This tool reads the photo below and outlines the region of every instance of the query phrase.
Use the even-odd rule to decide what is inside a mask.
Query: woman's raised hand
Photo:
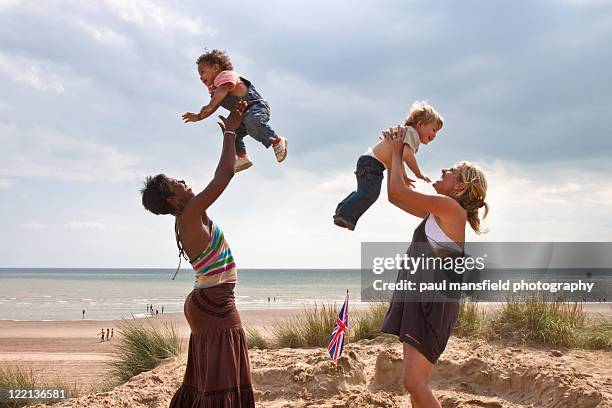
[[[383,137],[386,143],[390,145],[392,152],[401,155],[403,151],[404,144],[404,140],[407,132],[407,128],[399,125],[383,132]]]
[[[221,122],[217,122],[221,128],[223,132],[228,131],[235,132],[239,127],[242,122],[243,117],[248,105],[245,100],[240,100],[236,106],[230,113],[227,118],[219,115]]]

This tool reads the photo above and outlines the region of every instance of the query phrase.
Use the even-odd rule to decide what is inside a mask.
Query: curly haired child
[[[269,125],[270,106],[261,96],[250,81],[242,77],[233,70],[233,66],[228,55],[223,51],[215,49],[211,51],[206,50],[196,61],[198,72],[201,80],[208,89],[211,96],[210,102],[197,113],[188,112],[182,115],[184,123],[200,121],[210,116],[221,106],[230,111],[235,108],[241,98],[249,104],[242,123],[236,134],[236,156],[235,171],[237,172],[247,169],[253,165],[246,151],[246,147],[243,139],[248,134],[267,148],[271,146],[279,163],[286,159],[288,140],[278,135]]]

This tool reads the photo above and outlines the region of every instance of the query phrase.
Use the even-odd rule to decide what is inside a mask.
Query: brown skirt
[[[234,408],[255,407],[252,387],[247,343],[239,315],[234,303],[233,284],[224,284],[210,288],[194,289],[187,297],[184,307],[185,315],[191,329],[187,363],[183,383],[174,395],[170,403],[170,408]]]

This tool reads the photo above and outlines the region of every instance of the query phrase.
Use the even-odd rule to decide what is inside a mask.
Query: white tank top
[[[432,214],[428,214],[425,226],[425,233],[429,242],[431,246],[435,249],[443,248],[456,250],[461,251],[461,247],[446,235],[436,221],[434,216]]]

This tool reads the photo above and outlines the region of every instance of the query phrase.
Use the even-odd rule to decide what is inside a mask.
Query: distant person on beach
[[[110,329],[107,328],[106,331],[106,337],[107,341],[110,340]]]
[[[100,332],[101,336],[101,342],[104,342],[105,340],[104,333],[104,329],[101,329],[101,334]]]
[[[85,314],[85,310],[82,310],[82,320],[84,320]]]
[[[370,147],[367,152],[360,156],[357,162],[355,174],[357,179],[357,189],[351,193],[338,204],[333,219],[334,223],[339,226],[350,230],[354,230],[359,218],[372,206],[379,196],[384,175],[384,171],[390,168],[391,162],[391,152],[388,144],[381,139],[374,147]],[[421,144],[427,145],[434,140],[438,131],[443,127],[443,118],[429,105],[422,101],[413,104],[409,113],[404,122],[406,136],[404,140],[405,146],[402,155],[402,162],[407,165],[416,177],[430,183],[431,181],[427,176],[423,175],[416,160],[416,155]],[[414,181],[406,176],[405,181],[411,186]]]
[[[234,300],[234,288],[237,281],[237,268],[230,248],[221,229],[207,214],[208,208],[217,200],[227,187],[235,173],[236,149],[236,131],[240,127],[247,103],[241,100],[226,118],[220,117],[223,134],[223,145],[220,159],[212,180],[199,194],[194,194],[184,181],[170,178],[162,174],[147,178],[142,193],[142,202],[145,208],[155,214],[172,214],[175,218],[175,230],[179,255],[186,254],[196,274],[194,288],[186,299],[184,307],[185,315],[191,329],[186,369],[182,385],[175,393],[170,403],[170,408],[205,406],[239,407],[244,408],[255,407],[246,338]]]
[[[164,311],[164,307],[162,304],[161,312],[163,315]]]
[[[241,125],[236,131],[236,150],[235,173],[247,169],[253,165],[247,153],[244,138],[247,134],[268,148],[272,145],[276,160],[280,163],[286,159],[288,140],[279,135],[269,126],[270,106],[261,96],[250,81],[242,77],[233,70],[233,66],[227,53],[215,49],[211,51],[206,50],[196,61],[199,76],[201,81],[208,89],[211,96],[210,102],[197,113],[188,112],[182,115],[184,123],[200,121],[210,116],[221,106],[230,111],[234,109],[240,99],[244,100],[249,104]]]
[[[114,336],[114,328],[111,328],[111,335],[110,339],[112,339]]]
[[[406,128],[398,127],[382,134],[392,156],[388,192],[389,201],[402,210],[423,220],[415,230],[407,255],[416,259],[424,254],[434,255],[442,253],[462,258],[467,222],[476,233],[481,234],[479,210],[484,207],[483,219],[488,214],[488,206],[486,202],[487,184],[484,173],[472,164],[465,162],[460,163],[449,169],[442,170],[441,178],[432,184],[437,194],[425,194],[414,190],[406,180],[402,159],[405,145]],[[443,351],[458,319],[459,299],[443,296],[419,301],[411,291],[396,290],[381,328],[382,332],[398,335],[403,345],[403,383],[410,396],[413,407],[442,407],[428,386],[432,370]],[[409,275],[417,279],[429,279],[436,272],[420,267],[411,270],[399,269],[397,282],[408,279]]]

